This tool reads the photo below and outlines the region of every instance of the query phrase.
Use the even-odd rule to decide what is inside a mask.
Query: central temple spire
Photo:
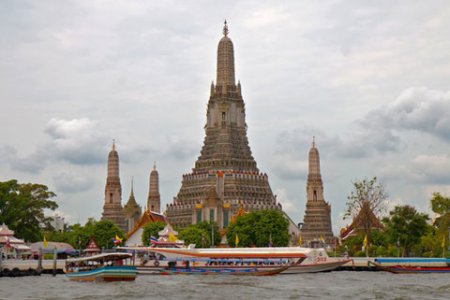
[[[217,75],[216,86],[222,86],[224,90],[230,85],[234,86],[235,84],[234,54],[233,44],[231,40],[228,36],[229,31],[226,20],[224,23],[223,33],[224,35],[220,41],[219,41],[217,53]]]
[[[217,82],[210,85],[210,96],[207,107],[204,143],[199,156],[191,173],[183,175],[181,188],[173,202],[167,206],[166,215],[170,224],[183,228],[202,221],[215,222],[221,229],[227,227],[232,216],[236,214],[241,204],[245,211],[251,211],[265,209],[274,209],[281,210],[281,206],[277,201],[270,187],[267,174],[260,172],[252,155],[247,136],[247,126],[245,120],[245,105],[241,91],[241,84],[235,82],[234,56],[233,44],[229,36],[228,26],[225,20],[223,33],[218,44],[217,53]]]

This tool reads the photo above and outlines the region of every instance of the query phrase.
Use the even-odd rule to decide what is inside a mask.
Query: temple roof
[[[346,227],[341,229],[340,233],[341,239],[345,240],[347,238],[355,234],[357,230],[359,230],[363,228],[362,223],[363,219],[367,217],[363,215],[363,210],[360,210],[357,216],[355,217],[350,225]],[[372,228],[377,229],[382,229],[383,227],[382,223],[381,222],[377,216],[370,210],[371,211],[367,211],[369,219],[371,220]]]
[[[167,224],[168,223],[165,216],[161,214],[154,212],[151,211],[147,209],[136,223],[134,227],[131,231],[127,233],[127,239],[135,233],[139,228],[143,227],[147,224],[153,222],[157,222],[159,221]]]
[[[14,231],[10,230],[6,224],[4,222],[0,228],[0,236],[12,236],[14,235]]]

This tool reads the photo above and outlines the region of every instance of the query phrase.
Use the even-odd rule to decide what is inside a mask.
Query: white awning
[[[31,251],[31,248],[23,244],[11,244],[11,247],[15,248],[16,250],[25,251]]]

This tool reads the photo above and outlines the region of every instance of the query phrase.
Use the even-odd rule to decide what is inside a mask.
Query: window
[[[223,212],[223,226],[224,228],[228,227],[228,216],[229,214],[227,209],[226,208]]]
[[[197,222],[195,223],[201,223],[202,221],[202,210],[200,209],[197,210],[196,218]]]
[[[211,208],[210,211],[210,222],[213,223],[214,221],[214,213],[215,215],[214,209]]]

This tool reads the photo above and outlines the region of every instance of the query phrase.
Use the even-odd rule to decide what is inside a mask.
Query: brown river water
[[[138,276],[134,282],[91,283],[70,281],[63,275],[52,276],[48,275],[34,277],[0,278],[0,299],[154,299],[273,299],[418,299],[450,299],[450,274],[435,274],[397,275],[384,272],[341,271],[328,273],[281,275],[265,277],[229,276],[197,276],[187,275],[171,276],[149,275]]]

